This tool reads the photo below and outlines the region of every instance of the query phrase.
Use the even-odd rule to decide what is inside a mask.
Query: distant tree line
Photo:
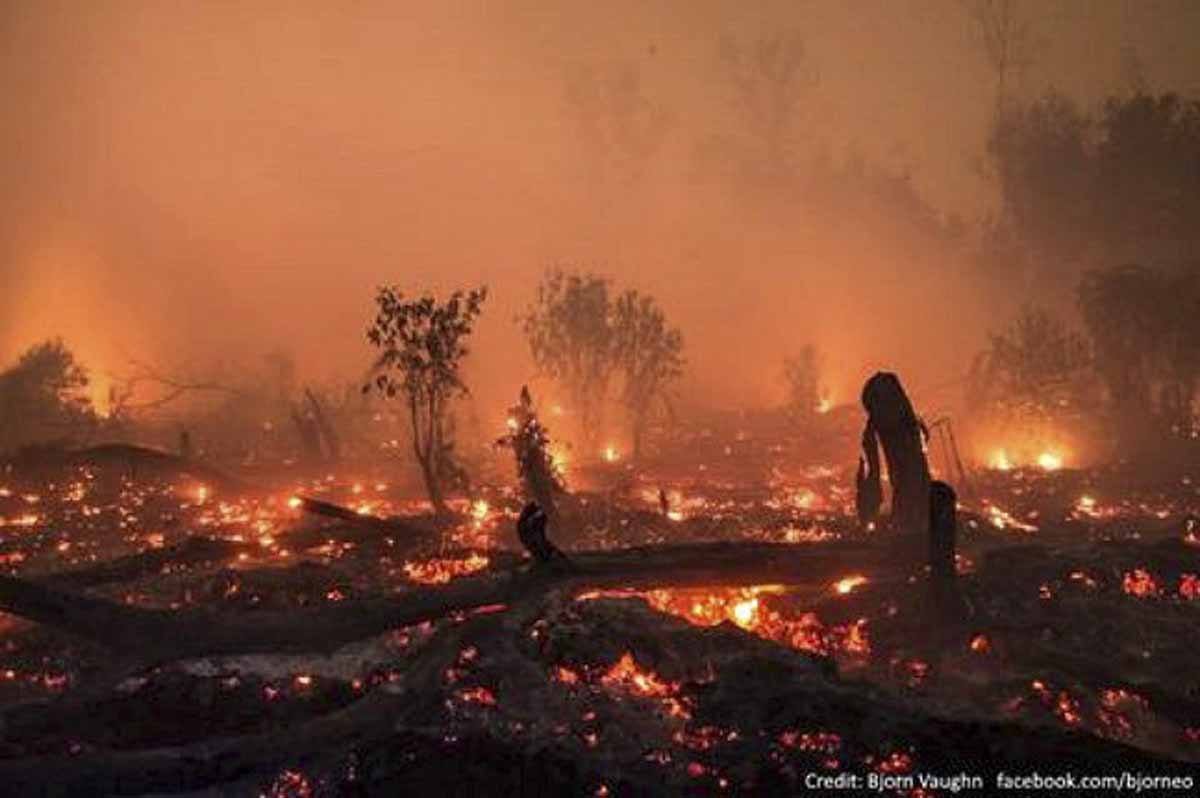
[[[1200,382],[1200,271],[1120,266],[1087,271],[1077,284],[1076,299],[1085,332],[1082,336],[1044,308],[1027,305],[1007,328],[992,334],[988,347],[976,358],[968,383],[968,402],[974,409],[1027,429],[1051,428],[1081,417],[1104,418],[1113,440],[1130,455],[1173,441],[1187,441],[1196,438]]]
[[[988,144],[1001,198],[1000,212],[985,228],[985,261],[994,271],[1011,277],[1029,292],[1068,292],[1082,271],[1134,263],[1195,271],[1200,263],[1200,101],[1184,99],[1174,94],[1111,97],[1098,112],[1087,113],[1069,99],[1055,93],[1024,105],[1009,104],[995,126]]]

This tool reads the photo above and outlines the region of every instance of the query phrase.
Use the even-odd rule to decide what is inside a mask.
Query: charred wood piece
[[[552,562],[569,563],[566,556],[547,538],[546,531],[549,519],[545,511],[535,502],[529,502],[523,509],[518,519],[517,525],[518,537],[537,563],[546,565]]]
[[[931,582],[935,604],[943,616],[958,617],[965,606],[958,588],[956,566],[957,501],[955,490],[948,484],[939,480],[931,482],[929,505],[929,559]]]
[[[862,436],[862,451],[860,455],[856,480],[856,510],[860,524],[865,528],[878,520],[882,499],[882,491],[878,445],[873,426],[868,421],[864,428]]]

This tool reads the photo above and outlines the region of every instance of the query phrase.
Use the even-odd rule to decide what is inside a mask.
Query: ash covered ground
[[[79,635],[5,614],[0,652],[0,772],[19,794],[386,795],[438,789],[450,794],[772,794],[803,791],[811,774],[993,774],[995,771],[1191,773],[1200,759],[1200,474],[1140,479],[1122,469],[982,471],[960,489],[958,576],[967,611],[961,621],[942,622],[930,605],[927,570],[915,559],[889,558],[893,532],[860,528],[854,518],[853,469],[806,460],[802,444],[737,430],[698,430],[682,449],[688,461],[655,461],[635,470],[616,458],[568,473],[579,486],[550,536],[571,555],[604,549],[632,562],[653,549],[709,544],[747,550],[750,570],[674,578],[669,565],[625,584],[550,578],[532,588],[345,642],[293,650],[174,656],[170,631],[145,639],[97,628]],[[343,465],[335,473],[305,473],[296,466],[220,473],[165,459],[147,461],[137,449],[101,448],[82,458],[13,463],[5,469],[0,490],[0,559],[10,577],[128,607],[199,616],[210,627],[537,577],[514,532],[521,499],[509,488],[481,488],[454,520],[438,520],[382,469]],[[757,548],[801,560],[812,552],[815,565],[785,581],[738,581],[752,570]],[[396,523],[364,525],[305,514],[296,497],[313,497]],[[893,794],[953,794],[953,782]]]

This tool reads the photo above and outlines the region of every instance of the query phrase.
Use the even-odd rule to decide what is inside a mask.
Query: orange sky
[[[296,354],[306,375],[353,374],[368,355],[362,336],[375,284],[391,281],[414,290],[489,283],[493,292],[472,366],[484,394],[507,397],[530,369],[511,317],[530,298],[540,269],[557,259],[596,265],[624,285],[650,290],[685,329],[694,389],[728,401],[759,402],[777,399],[779,361],[810,339],[827,351],[833,387],[847,399],[867,371],[881,365],[915,373],[931,386],[960,372],[996,305],[973,291],[965,265],[934,263],[918,248],[906,250],[861,221],[798,220],[786,207],[747,207],[718,183],[693,181],[688,170],[698,141],[738,129],[717,52],[722,35],[747,41],[777,30],[799,30],[820,77],[804,107],[805,141],[904,169],[934,205],[972,217],[988,207],[991,194],[977,171],[992,97],[989,73],[953,0],[830,2],[458,2],[77,3],[4,2],[0,20],[0,287],[0,358],[6,361],[37,338],[60,332],[93,366],[119,370],[130,357],[165,363],[211,359],[215,351],[249,361],[280,345]],[[1020,4],[1043,40],[1034,65],[1018,84],[1026,96],[1054,87],[1089,103],[1129,85],[1133,52],[1149,88],[1200,91],[1200,3],[1066,1]],[[582,68],[608,75],[620,65],[637,68],[644,94],[669,120],[662,143],[641,179],[631,187],[593,182],[564,86]],[[954,311],[919,312],[932,296]],[[890,301],[898,294],[913,312],[895,313]]]

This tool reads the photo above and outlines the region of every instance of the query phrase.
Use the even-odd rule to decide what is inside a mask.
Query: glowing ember
[[[841,595],[847,595],[857,588],[865,584],[869,581],[865,576],[859,575],[853,575],[844,578],[834,583],[833,588],[835,592]]]
[[[977,634],[971,638],[969,646],[971,651],[975,653],[984,654],[990,652],[991,646],[989,638],[982,634]]]
[[[757,598],[753,598],[736,603],[733,607],[732,615],[735,622],[744,628],[751,627],[757,617],[759,603]]]
[[[1040,468],[1047,471],[1054,471],[1063,467],[1063,459],[1059,454],[1052,452],[1044,452],[1038,456],[1037,463]]]
[[[841,747],[843,741],[837,733],[821,731],[815,732],[800,732],[788,730],[780,733],[777,738],[780,745],[786,748],[809,752],[818,752],[830,755],[836,753]]]
[[[1156,596],[1161,592],[1160,588],[1153,575],[1144,569],[1139,568],[1124,574],[1122,586],[1125,593],[1140,598]]]
[[[1077,517],[1082,516],[1094,519],[1103,519],[1116,516],[1119,512],[1119,507],[1101,506],[1094,497],[1087,495],[1082,495],[1073,507],[1073,514]]]
[[[555,680],[565,684],[574,685],[580,683],[580,677],[577,672],[568,668],[562,666],[558,666],[555,671],[554,676]]]
[[[36,514],[26,514],[13,518],[6,519],[0,516],[0,527],[8,526],[25,527],[31,527],[37,525],[40,519]]]
[[[1089,589],[1094,589],[1098,587],[1098,582],[1086,573],[1081,571],[1074,571],[1069,574],[1070,580]]]
[[[641,596],[656,610],[674,615],[698,626],[711,626],[730,622],[751,633],[780,644],[821,656],[839,656],[859,660],[870,656],[865,618],[847,625],[827,627],[810,611],[795,618],[786,617],[763,602],[762,595],[783,592],[781,585],[760,585],[746,588],[727,588],[658,590],[631,594]],[[579,598],[593,598],[606,593],[595,592]],[[632,595],[627,591],[612,594]]]
[[[285,770],[279,774],[268,789],[260,794],[261,798],[310,798],[315,794],[312,784],[304,774],[297,771]]]
[[[998,470],[1005,471],[1011,470],[1012,464],[1005,451],[1002,449],[994,452],[989,460],[990,467]]]
[[[406,562],[403,567],[407,577],[412,581],[424,584],[444,584],[455,578],[476,572],[485,568],[489,565],[489,558],[478,554],[472,554],[465,558],[457,559],[450,558],[442,559],[434,559],[422,562]]]
[[[603,452],[603,456],[604,460],[610,463],[617,462],[620,458],[619,451],[612,445],[608,445]]]
[[[1065,690],[1060,692],[1055,702],[1055,712],[1064,723],[1072,726],[1077,725],[1082,721],[1079,711],[1079,703],[1073,698]]]
[[[600,679],[600,683],[608,687],[620,689],[638,696],[657,699],[661,701],[669,714],[674,717],[689,718],[690,712],[685,701],[679,697],[680,684],[663,681],[655,672],[640,668],[630,653],[626,652]]]
[[[1010,529],[1027,532],[1034,532],[1038,531],[1038,527],[1020,521],[996,505],[988,503],[984,506],[984,511],[987,516],[990,523],[996,528],[1002,530],[1008,530]]]
[[[458,699],[464,703],[468,703],[477,704],[483,706],[494,707],[497,703],[494,693],[486,687],[476,686],[458,691]]]
[[[1105,735],[1119,739],[1132,737],[1134,727],[1129,715],[1143,713],[1149,710],[1149,705],[1145,698],[1137,694],[1121,688],[1103,690],[1100,694],[1100,705],[1097,709],[1097,717]]]
[[[298,509],[303,503],[301,499],[297,496],[291,496],[287,501],[288,507],[292,509]]]
[[[879,772],[891,774],[896,773],[907,773],[911,771],[914,765],[912,756],[905,752],[895,751],[879,761],[875,767]]]
[[[1191,601],[1200,598],[1200,577],[1195,574],[1187,573],[1181,575],[1178,592],[1181,597]]]
[[[833,400],[827,397],[823,397],[818,400],[816,408],[816,412],[820,414],[827,414],[833,407]]]

